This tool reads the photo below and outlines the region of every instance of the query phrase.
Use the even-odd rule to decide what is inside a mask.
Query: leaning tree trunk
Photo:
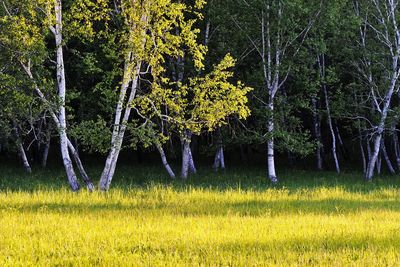
[[[56,0],[55,3],[56,27],[54,32],[55,36],[57,55],[57,73],[58,95],[60,103],[58,119],[60,124],[59,132],[60,138],[60,144],[62,157],[67,176],[70,186],[73,191],[78,191],[80,187],[78,180],[75,173],[68,149],[68,143],[66,129],[67,129],[66,120],[65,102],[66,94],[65,71],[64,69],[62,41],[62,11],[61,0]]]
[[[169,175],[171,179],[175,179],[176,178],[175,174],[169,164],[167,160],[167,158],[164,150],[161,144],[157,143],[155,145],[159,153],[164,167]]]
[[[381,45],[385,47],[387,54],[391,56],[391,61],[383,73],[388,73],[388,79],[390,83],[384,95],[383,101],[379,100],[376,94],[372,94],[372,100],[375,104],[376,108],[380,115],[379,122],[374,129],[373,135],[374,139],[374,148],[371,159],[368,164],[367,173],[365,177],[367,181],[371,181],[373,177],[373,173],[380,150],[382,138],[386,125],[386,121],[389,113],[391,101],[393,94],[398,87],[398,81],[400,73],[399,65],[400,41],[400,33],[397,20],[398,18],[398,5],[397,1],[381,1],[385,3],[380,3],[380,1],[374,1],[376,10],[375,17],[383,30],[376,28],[372,25],[367,25],[371,27],[378,35],[382,34],[383,38],[378,38]],[[385,9],[383,13],[381,9],[382,4]],[[382,55],[383,58],[389,58]]]
[[[363,139],[361,133],[360,127],[358,128],[359,136],[359,144],[360,146],[361,158],[363,166],[363,174],[365,175],[367,167],[366,158],[365,152],[363,144]]]
[[[92,182],[85,170],[79,156],[78,152],[75,148],[72,143],[69,139],[67,139],[69,151],[70,151],[78,168],[83,179],[86,185],[88,190],[92,192],[93,191],[95,190],[94,184]]]
[[[196,174],[197,172],[197,167],[196,169],[193,157],[192,150],[190,147],[189,152],[189,172],[193,174]]]
[[[384,140],[382,138],[381,144],[382,154],[384,158],[389,171],[391,175],[395,175],[396,173],[394,169],[388,154],[386,148]]]
[[[27,65],[21,62],[21,64],[24,70],[30,79],[34,84],[34,88],[36,92],[42,101],[44,103],[50,106],[52,105],[48,102],[48,101],[45,96],[36,83],[32,73],[31,70],[30,62],[29,60]],[[82,177],[87,177],[87,187],[90,191],[90,188],[94,188],[93,184],[89,178],[84,170],[83,166],[77,153],[75,153],[75,149],[70,141],[67,136],[67,139],[68,147],[73,155],[77,155],[77,157],[75,156],[74,158],[81,172]],[[53,120],[60,132],[61,126],[60,120],[59,119],[53,110],[49,110],[51,116]],[[61,140],[61,135],[60,138]]]
[[[25,151],[25,150],[22,143],[20,142],[19,141],[18,148],[18,153],[20,157],[24,167],[24,169],[27,173],[31,173],[32,171],[32,170],[27,157]]]
[[[23,142],[21,140],[20,135],[17,124],[14,120],[13,125],[14,126],[13,130],[16,137],[17,143],[18,154],[24,167],[24,170],[29,173],[31,173],[31,167],[28,158],[27,158],[25,150],[23,146]]]
[[[390,87],[384,99],[383,107],[381,111],[381,116],[379,124],[377,127],[375,139],[374,141],[373,152],[368,164],[367,170],[366,177],[365,177],[367,181],[371,181],[373,177],[373,174],[380,150],[382,137],[385,127],[391,101],[397,82],[398,76],[398,71],[393,71],[392,75]],[[398,58],[397,57],[394,60],[393,67],[397,70],[397,62]]]
[[[394,127],[393,125],[392,130],[392,140],[394,148],[394,149],[396,160],[397,168],[399,172],[400,170],[400,147],[398,137],[398,136],[395,125]]]
[[[121,89],[119,100],[117,106],[115,118],[115,123],[112,138],[111,145],[111,149],[107,158],[106,163],[101,176],[100,183],[100,190],[104,191],[108,190],[110,186],[115,172],[116,166],[121,149],[127,125],[130,115],[132,109],[131,104],[135,97],[139,82],[140,69],[141,63],[138,63],[135,67],[134,72],[134,76],[132,80],[131,90],[125,109],[123,109],[124,102],[125,98],[131,79],[131,63],[129,59],[125,67],[124,76],[124,80]],[[123,117],[122,115],[122,111],[124,111]]]
[[[346,149],[346,147],[341,136],[339,129],[336,122],[335,121],[335,126],[337,138],[338,142],[339,142],[340,148],[341,151],[344,159],[345,159],[349,158],[347,157],[348,153]]]

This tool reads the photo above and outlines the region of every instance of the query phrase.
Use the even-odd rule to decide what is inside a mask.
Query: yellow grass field
[[[385,188],[364,192],[352,192],[340,187],[321,187],[294,190],[284,189],[248,190],[232,189],[220,190],[189,187],[178,189],[171,186],[154,185],[126,190],[114,189],[107,193],[72,193],[67,189],[42,189],[31,191],[4,191],[0,193],[0,266],[9,266],[207,266],[400,266],[400,192],[394,188]]]

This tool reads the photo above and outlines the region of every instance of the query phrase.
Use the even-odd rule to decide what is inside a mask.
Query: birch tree
[[[227,120],[230,116],[235,115],[241,119],[245,119],[250,115],[250,111],[247,105],[248,100],[246,95],[252,90],[241,82],[233,83],[231,80],[233,76],[231,69],[235,66],[235,61],[230,55],[226,55],[224,59],[208,74],[199,77],[189,78],[187,83],[175,82],[165,79],[160,83],[153,83],[153,87],[150,94],[140,96],[135,103],[135,110],[144,118],[160,118],[173,125],[179,136],[182,136],[182,154],[181,179],[187,179],[189,174],[192,157],[190,146],[193,134],[198,135],[205,131],[211,132],[220,127],[226,124]],[[168,107],[168,114],[162,113],[163,107]]]
[[[6,30],[0,39],[0,41],[14,63],[20,66],[22,71],[36,94],[43,103],[49,110],[52,119],[56,125],[59,133],[60,141],[60,149],[68,180],[72,190],[75,191],[79,190],[80,186],[74,170],[70,154],[71,153],[89,190],[93,190],[94,187],[83,166],[78,153],[67,136],[67,126],[65,106],[66,104],[66,89],[65,68],[63,52],[63,46],[65,42],[63,35],[63,13],[61,0],[49,1],[51,0],[37,0],[28,2],[8,1],[2,1],[2,7],[5,11],[6,16],[1,19],[2,24]],[[56,76],[54,82],[57,86],[57,90],[56,94],[47,89],[53,85],[50,72],[44,68],[44,63],[53,56],[53,53],[47,50],[46,44],[48,36],[52,36],[56,48],[55,55],[55,60],[48,60],[56,66]],[[90,21],[86,21],[82,27],[90,25]],[[74,3],[82,7],[82,2],[78,1]],[[96,3],[102,4],[98,0]],[[91,27],[85,27],[86,30]],[[55,98],[49,98],[48,95]],[[34,72],[34,67],[37,73]]]
[[[387,122],[392,113],[391,106],[393,95],[398,91],[400,70],[399,60],[400,52],[400,34],[398,20],[398,1],[394,0],[387,0],[383,1],[374,0],[370,1],[356,1],[356,12],[363,24],[363,28],[360,29],[361,39],[360,43],[363,53],[363,58],[360,64],[358,64],[358,69],[368,87],[369,92],[368,97],[375,113],[374,120],[369,120],[371,127],[369,134],[372,141],[372,147],[371,154],[368,161],[365,177],[367,181],[371,181],[374,175],[374,171],[377,165],[379,155],[381,151],[384,133],[388,126]]]
[[[276,173],[275,160],[275,148],[274,137],[276,129],[274,114],[275,114],[275,100],[278,92],[282,89],[290,74],[291,68],[288,59],[296,56],[310,29],[319,13],[318,11],[311,12],[305,7],[301,1],[257,1],[253,2],[243,1],[242,7],[248,11],[249,17],[245,18],[238,16],[231,16],[240,32],[245,35],[258,55],[261,62],[264,88],[267,95],[267,99],[263,101],[265,110],[268,114],[268,118],[266,122],[267,134],[268,138],[267,143],[267,152],[268,176],[272,183],[278,183],[278,178]],[[250,30],[249,25],[253,27],[258,30]],[[302,20],[306,17],[305,22]]]
[[[196,44],[197,32],[193,27],[197,17],[188,20],[187,15],[204,5],[204,1],[195,1],[193,6],[169,0],[163,1],[147,0],[145,1],[122,1],[115,5],[115,11],[123,21],[123,26],[120,30],[123,36],[119,40],[123,58],[123,71],[121,85],[115,112],[111,141],[111,145],[101,177],[99,186],[101,190],[108,190],[115,172],[117,161],[121,150],[126,129],[132,110],[132,103],[141,87],[143,82],[151,86],[164,71],[163,65],[167,56],[174,57],[183,57],[183,46],[188,47],[193,56],[198,68],[202,67],[201,62],[203,55],[204,47]],[[152,79],[143,79],[148,74]]]

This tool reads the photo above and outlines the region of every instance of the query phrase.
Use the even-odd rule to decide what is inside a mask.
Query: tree
[[[194,56],[196,67],[202,68],[201,62],[205,48],[196,42],[196,37],[197,30],[193,29],[197,16],[191,20],[187,18],[190,13],[196,15],[195,11],[204,5],[204,1],[196,1],[193,6],[169,0],[163,1],[146,0],[141,2],[123,1],[116,5],[115,11],[122,21],[122,25],[118,29],[121,35],[118,40],[124,67],[118,101],[116,107],[111,142],[111,147],[100,180],[100,190],[108,190],[115,172],[117,162],[132,109],[132,102],[136,97],[138,90],[142,90],[142,81],[150,83],[149,87],[155,87],[154,83],[165,70],[163,65],[167,56],[178,57],[183,55],[183,46],[187,47],[189,52]],[[152,78],[143,79],[147,75]]]
[[[246,96],[252,89],[244,86],[240,81],[234,84],[230,81],[233,76],[233,72],[228,70],[235,66],[235,61],[230,55],[226,55],[220,63],[214,67],[214,70],[203,77],[199,77],[189,78],[188,83],[183,85],[181,82],[171,82],[167,79],[163,79],[161,84],[154,85],[150,94],[141,96],[138,100],[136,109],[141,116],[147,118],[161,118],[174,126],[179,135],[183,139],[182,159],[181,178],[187,179],[192,157],[190,147],[193,134],[197,135],[201,134],[204,130],[211,132],[225,124],[228,117],[232,115],[237,115],[240,120],[249,117],[250,111],[247,105],[248,100]],[[167,107],[168,114],[162,113],[163,107]]]
[[[365,177],[367,181],[372,180],[380,151],[384,144],[382,140],[383,135],[386,128],[388,119],[392,112],[390,109],[394,93],[398,90],[400,70],[399,58],[400,54],[400,34],[398,22],[398,18],[397,1],[393,0],[380,1],[374,0],[372,1],[356,1],[355,6],[356,13],[362,22],[360,30],[360,48],[363,52],[362,58],[357,66],[361,77],[368,86],[368,99],[372,99],[370,103],[373,108],[374,117],[370,120],[362,115],[360,115],[371,123],[370,135],[373,140],[373,146],[371,154],[368,161]]]

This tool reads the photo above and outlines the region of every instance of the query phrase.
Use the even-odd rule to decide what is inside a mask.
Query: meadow
[[[382,177],[371,183],[364,183],[359,173],[346,173],[340,176],[329,172],[292,171],[281,174],[282,182],[275,187],[268,183],[263,170],[246,170],[234,169],[221,174],[202,172],[185,182],[167,180],[161,168],[132,168],[124,167],[118,172],[112,189],[106,193],[70,192],[63,178],[62,170],[34,171],[33,175],[28,176],[17,170],[0,169],[0,266],[236,266],[398,266],[400,262],[400,182],[394,177]],[[97,174],[97,170],[93,169],[91,174]]]

